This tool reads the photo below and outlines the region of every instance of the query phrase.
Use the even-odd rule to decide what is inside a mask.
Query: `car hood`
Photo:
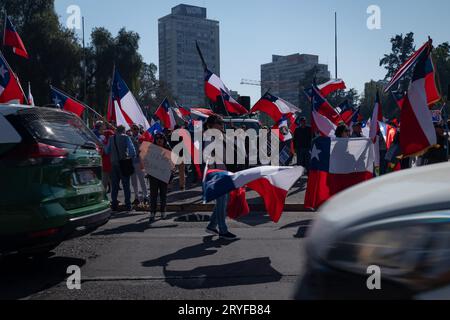
[[[443,210],[450,209],[450,163],[442,164],[410,169],[376,178],[340,193],[328,201],[319,211],[319,217],[309,231],[308,248],[310,253],[324,258],[328,250],[342,231],[353,226],[391,217],[395,217],[407,214],[428,212],[436,210]]]

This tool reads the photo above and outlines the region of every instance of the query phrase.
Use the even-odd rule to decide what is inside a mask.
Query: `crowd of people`
[[[169,184],[145,173],[144,165],[140,156],[140,148],[142,143],[147,140],[143,127],[133,124],[128,132],[125,127],[98,121],[93,129],[94,133],[103,146],[103,184],[111,198],[111,206],[113,211],[120,211],[118,195],[122,189],[124,196],[124,211],[131,211],[133,206],[148,205],[150,213],[149,223],[155,222],[159,202],[161,219],[166,219],[167,196],[174,176],[174,171]],[[400,159],[400,129],[396,127],[396,135],[389,150],[387,148],[383,137],[380,132],[380,171],[376,174],[381,175],[393,171],[408,168],[412,166],[427,165],[448,161],[448,137],[444,126],[442,122],[434,124],[438,139],[438,147],[431,149],[412,163],[411,159]],[[296,158],[296,164],[305,168],[306,175],[310,166],[312,146],[315,138],[306,118],[299,118],[292,142]],[[206,232],[230,240],[236,239],[236,236],[229,232],[226,223],[228,196],[226,195],[216,200],[216,205]],[[180,190],[185,191],[187,177],[194,183],[202,180],[194,166],[181,164],[177,166]],[[335,134],[337,138],[364,138],[363,123],[354,123],[351,128],[343,124],[337,127]],[[171,137],[172,132],[166,129],[154,135],[151,142],[164,149],[171,150],[175,147]],[[223,119],[219,116],[215,115],[209,117],[204,124],[204,131],[213,129],[225,132]],[[212,164],[211,169],[217,169],[235,172],[248,168],[248,155],[246,155],[246,165],[224,164]],[[246,127],[242,128],[234,128],[245,133]],[[132,196],[131,187],[134,192],[134,202],[131,202]],[[127,170],[123,168],[129,165],[128,174],[124,174]],[[288,164],[292,163],[294,155],[289,159]],[[244,148],[248,151],[248,144]],[[395,122],[390,125],[397,126]],[[204,145],[205,149],[208,143]]]

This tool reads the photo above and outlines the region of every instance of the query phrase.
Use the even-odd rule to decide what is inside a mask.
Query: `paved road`
[[[239,235],[241,240],[229,243],[209,236],[203,232],[207,222],[177,222],[182,213],[171,213],[166,221],[158,221],[149,227],[146,214],[134,213],[125,215],[117,215],[106,225],[91,235],[65,243],[54,251],[54,256],[42,261],[9,260],[0,264],[0,299],[199,299],[290,299],[301,272],[304,259],[303,250],[305,232],[315,216],[311,213],[286,213],[278,224],[272,223],[266,215],[254,214],[238,222],[230,222],[231,231]],[[81,266],[83,283],[81,291],[69,291],[66,286],[66,268],[71,265]]]

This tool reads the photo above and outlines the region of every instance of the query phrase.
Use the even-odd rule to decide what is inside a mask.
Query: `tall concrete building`
[[[330,73],[328,69],[328,65],[323,64],[319,64],[319,57],[315,55],[303,54],[294,54],[286,56],[273,55],[272,62],[261,66],[262,95],[264,94],[270,89],[271,93],[285,100],[286,100],[300,108],[305,107],[300,105],[300,95],[304,94],[300,88],[300,83],[305,77],[307,72],[317,66],[318,72],[317,77],[330,79]]]
[[[207,19],[207,9],[189,5],[181,4],[171,9],[171,14],[159,19],[159,72],[160,80],[168,84],[169,87],[179,103],[190,107],[197,106],[204,106],[206,101],[204,91],[204,71],[198,54],[196,48],[196,40],[200,44],[204,57],[210,70],[220,76],[220,47],[219,22]]]

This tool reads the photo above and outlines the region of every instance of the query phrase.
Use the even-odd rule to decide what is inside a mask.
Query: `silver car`
[[[350,189],[334,197],[320,209],[318,218],[309,231],[306,247],[307,253],[307,264],[295,298],[300,299],[450,299],[450,163],[411,169],[378,178]]]

